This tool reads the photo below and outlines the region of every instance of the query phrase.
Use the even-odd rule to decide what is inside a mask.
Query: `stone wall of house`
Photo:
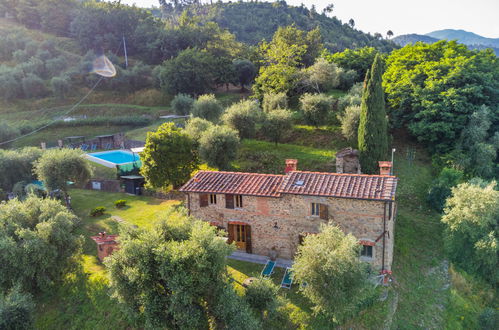
[[[321,224],[331,223],[339,226],[344,232],[353,234],[357,239],[374,243],[372,259],[368,258],[363,259],[372,264],[374,268],[380,270],[382,266],[384,202],[352,199],[310,196],[285,194],[278,198],[266,197],[243,196],[243,209],[226,209],[225,204],[225,195],[217,195],[217,203],[200,208],[199,194],[189,193],[187,202],[192,215],[227,229],[229,222],[245,223],[251,226],[252,248],[252,253],[288,259],[292,259],[300,242],[300,235],[304,235],[318,232]],[[387,205],[386,216],[385,253],[385,269],[390,270],[393,258],[393,244],[394,240],[393,223],[393,212],[390,220]],[[328,206],[328,220],[324,220],[317,216],[311,216],[311,203],[320,203]]]

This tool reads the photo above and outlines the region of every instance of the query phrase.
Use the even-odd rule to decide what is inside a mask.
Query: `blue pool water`
[[[117,150],[113,150],[115,151],[110,151],[94,153],[90,153],[89,155],[117,165],[121,164],[130,163],[136,161],[140,159],[139,155],[127,151]]]

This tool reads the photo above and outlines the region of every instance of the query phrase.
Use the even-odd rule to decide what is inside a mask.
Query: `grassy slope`
[[[140,226],[148,226],[157,219],[166,210],[179,202],[175,201],[167,201],[146,197],[131,196],[119,193],[110,193],[76,189],[71,191],[72,201],[75,213],[82,219],[83,225],[81,231],[85,238],[84,247],[79,269],[68,275],[64,284],[56,289],[51,293],[39,298],[36,322],[36,328],[43,329],[97,329],[126,328],[130,326],[126,321],[126,317],[109,295],[108,281],[105,269],[96,257],[96,244],[88,237],[104,230],[112,234],[117,231],[118,224],[111,216],[117,216],[129,223]],[[94,218],[88,215],[91,209],[97,206],[106,206],[106,213],[102,216]],[[124,199],[128,200],[128,206],[120,210],[115,208],[113,202],[119,199]]]

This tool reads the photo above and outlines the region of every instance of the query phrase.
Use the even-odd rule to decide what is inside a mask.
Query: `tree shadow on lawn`
[[[111,323],[114,328],[128,328],[131,326],[126,321],[126,316],[120,309],[116,302],[110,296],[107,276],[102,266],[94,256],[89,256],[83,255],[75,270],[68,274],[63,282],[52,291],[39,297],[39,304],[37,322],[37,327],[44,328],[43,324],[50,325],[51,328],[74,328],[101,329],[108,328]]]

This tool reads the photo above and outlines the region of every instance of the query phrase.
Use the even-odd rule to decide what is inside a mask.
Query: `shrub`
[[[189,115],[192,110],[193,105],[195,101],[193,98],[188,95],[184,94],[177,94],[172,101],[170,105],[175,113],[175,114],[180,115]]]
[[[273,142],[277,143],[281,141],[282,136],[288,131],[292,129],[293,125],[293,113],[288,110],[282,110],[278,109],[280,110],[275,110],[267,114],[262,126],[262,130],[263,134]]]
[[[261,117],[262,112],[256,101],[248,100],[243,100],[230,106],[226,111],[222,117],[224,124],[233,129],[238,130],[240,138],[250,138],[254,137],[256,129],[256,124]]]
[[[126,206],[127,202],[127,200],[121,199],[120,200],[116,200],[114,203],[115,207],[118,208],[122,208]]]
[[[199,142],[200,143],[199,150],[201,158],[207,162],[209,166],[216,167],[220,169],[227,169],[229,166],[231,161],[235,159],[239,145],[239,139],[237,131],[225,126],[213,126],[204,132]]]
[[[223,110],[222,106],[213,94],[205,94],[207,95],[202,95],[194,102],[192,112],[193,116],[203,118],[213,122],[217,121],[219,117]]]
[[[22,293],[19,288],[15,287],[9,293],[4,296],[0,296],[0,329],[29,329],[33,328],[35,306],[31,294]]]
[[[357,137],[360,117],[360,113],[361,109],[360,106],[348,106],[345,110],[343,114],[338,116],[338,118],[341,124],[341,131],[343,136],[347,139],[351,141],[356,141]]]
[[[211,127],[213,126],[213,123],[205,119],[194,117],[187,122],[185,129],[185,131],[193,140],[198,141],[201,137],[203,133]]]
[[[286,109],[288,106],[288,101],[286,93],[282,92],[283,93],[268,93],[264,95],[263,100],[263,111],[268,112],[279,109]]]
[[[104,208],[106,207],[98,206],[100,207],[96,207],[90,211],[90,216],[95,217],[100,216],[104,214],[106,209]]]
[[[304,113],[305,119],[308,124],[318,127],[319,126],[325,124],[328,113],[332,108],[333,102],[332,98],[324,94],[312,94],[306,93],[300,97],[301,108]]]

